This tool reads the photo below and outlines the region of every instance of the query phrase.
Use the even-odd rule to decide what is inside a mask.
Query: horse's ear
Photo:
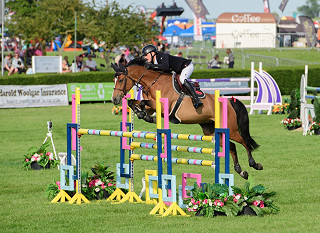
[[[125,68],[120,62],[119,65],[119,70],[124,73],[127,74],[128,70],[127,72],[127,68]]]
[[[115,72],[118,72],[119,70],[119,68],[116,64],[112,63],[111,64],[112,69],[113,68]]]

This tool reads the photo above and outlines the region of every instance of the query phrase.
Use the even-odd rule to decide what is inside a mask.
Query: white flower
[[[32,162],[36,160],[35,159],[33,156],[31,159]]]
[[[192,202],[189,202],[188,206],[191,207],[193,205]]]
[[[194,210],[198,209],[198,205],[194,205],[193,208]]]
[[[40,155],[36,153],[33,155],[36,157],[40,157]]]
[[[213,200],[209,199],[209,206],[212,206],[212,201]]]
[[[100,188],[95,188],[95,192],[99,192],[100,190]]]
[[[244,200],[247,200],[248,199],[245,195],[244,198]]]
[[[98,179],[96,183],[96,186],[102,185],[104,183],[102,181]]]
[[[39,157],[38,156],[37,161],[40,161],[41,158]]]

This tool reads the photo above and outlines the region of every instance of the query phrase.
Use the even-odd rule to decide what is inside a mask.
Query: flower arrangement
[[[95,199],[100,199],[105,198],[112,194],[116,188],[116,183],[114,178],[115,174],[109,170],[109,166],[103,164],[97,163],[91,169],[94,175],[90,176],[88,172],[81,172],[81,189],[82,193],[86,198],[90,200]],[[55,184],[50,184],[47,186],[46,195],[50,200],[57,195],[60,189],[60,180],[53,183]],[[75,191],[66,191],[69,195],[73,195]]]
[[[59,163],[60,162],[53,157],[53,153],[49,152],[47,152],[47,147],[49,146],[50,142],[45,142],[47,143],[42,144],[40,148],[33,147],[29,148],[29,149],[26,155],[24,155],[23,165],[27,170],[31,169],[32,165],[36,163],[45,169],[50,167],[52,168],[56,167]]]
[[[283,122],[281,122],[286,129],[293,129],[298,128],[302,126],[302,123],[300,118],[290,119],[292,118],[286,118],[281,121]]]
[[[114,106],[112,109],[112,113],[113,115],[117,115],[121,113],[122,111],[122,106]]]
[[[313,121],[310,127],[309,126],[309,131],[310,135],[315,134],[316,131],[320,130],[320,123],[318,123],[314,121]]]
[[[278,213],[280,209],[274,205],[271,198],[277,194],[274,192],[266,192],[266,188],[262,184],[255,186],[253,184],[253,179],[249,177],[249,181],[245,183],[244,187],[243,189],[235,186],[232,187],[234,194],[229,196],[228,193],[229,191],[228,186],[220,184],[207,184],[200,188],[195,184],[192,197],[189,202],[186,209],[190,212],[194,212],[197,214],[195,215],[211,217],[219,215],[233,216],[242,215],[244,212],[245,208],[250,208],[255,215],[261,216],[265,214]]]
[[[277,194],[274,192],[266,192],[266,188],[262,185],[260,184],[255,186],[253,183],[253,178],[249,176],[248,182],[245,183],[243,188],[241,188],[234,186],[232,187],[234,192],[233,199],[234,203],[238,205],[240,209],[240,213],[246,207],[250,207],[255,213],[256,215],[261,216],[265,214],[275,213],[279,213],[279,208],[273,204],[273,200],[271,198],[275,196]]]
[[[272,113],[275,114],[288,114],[289,112],[289,108],[290,104],[289,103],[285,103],[281,105],[275,104],[277,105],[273,105],[273,108]]]
[[[122,106],[114,106],[112,109],[112,113],[113,115],[117,115],[122,113]],[[130,109],[128,106],[127,109],[127,115],[130,111]]]
[[[196,183],[194,186],[192,198],[189,201],[187,210],[190,212],[196,212],[196,215],[211,217],[218,215],[236,216],[239,211],[239,207],[233,202],[233,198],[228,196],[228,190],[229,190],[227,185],[217,184],[206,184],[200,188]]]

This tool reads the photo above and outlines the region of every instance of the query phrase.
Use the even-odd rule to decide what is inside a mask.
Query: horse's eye
[[[119,83],[122,83],[123,81],[123,79],[119,79]]]

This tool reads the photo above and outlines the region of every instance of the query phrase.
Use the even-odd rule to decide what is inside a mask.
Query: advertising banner
[[[283,12],[288,2],[288,0],[282,0],[280,5],[279,8],[279,9]]]
[[[314,24],[311,18],[310,18],[306,16],[299,16],[300,23],[302,27],[303,31],[305,34],[305,36],[308,48],[309,47],[314,47],[316,44],[316,32]]]
[[[111,101],[112,93],[113,93],[114,83],[112,82],[109,82],[105,83],[73,83],[67,84],[68,88],[68,96],[70,103],[72,100],[72,94],[75,94],[75,89],[76,87],[80,87],[80,92],[82,96],[81,101]]]
[[[67,84],[60,84],[58,85],[0,85],[0,108],[15,108],[34,107],[38,107],[59,106],[68,105]]]
[[[189,6],[192,11],[196,16],[197,18],[201,18],[204,17],[209,14],[207,10],[202,1],[203,0],[185,0],[186,2]]]
[[[39,73],[62,73],[62,56],[32,56],[32,69],[34,74]]]

